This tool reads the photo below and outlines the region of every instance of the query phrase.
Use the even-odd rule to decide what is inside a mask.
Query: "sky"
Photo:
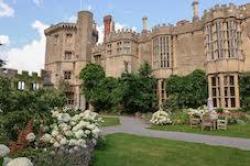
[[[49,25],[58,23],[59,22],[74,22],[76,19],[76,13],[81,10],[89,10],[94,13],[94,17],[98,25],[98,29],[102,32],[103,27],[102,23],[103,15],[112,14],[119,28],[128,27],[140,32],[142,28],[142,16],[148,16],[150,28],[151,27],[158,24],[166,23],[170,23],[174,24],[178,21],[185,19],[190,20],[192,19],[192,9],[191,5],[193,0],[0,0],[0,42],[5,45],[0,47],[0,59],[4,59],[6,62],[6,67],[18,69],[19,71],[24,70],[40,72],[40,69],[44,68],[45,50],[45,44],[46,40],[44,35],[44,31]],[[224,4],[233,3],[240,5],[250,3],[250,0],[200,0],[199,9],[201,16],[205,9],[208,9],[217,4]]]

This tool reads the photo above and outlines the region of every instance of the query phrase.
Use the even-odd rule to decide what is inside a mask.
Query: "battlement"
[[[6,68],[0,68],[0,75],[8,77],[12,78],[11,77],[23,76],[25,77],[40,78],[39,74],[36,72],[32,72],[31,74],[27,71],[21,71],[19,74],[18,70],[14,69]]]
[[[72,29],[76,30],[77,28],[75,23],[67,23],[61,22],[63,23],[59,23],[55,25],[51,25],[50,27],[45,30],[45,35],[49,35],[49,34],[62,29]]]
[[[100,44],[96,45],[96,46],[92,48],[92,52],[93,54],[100,53],[104,50],[104,45],[103,44]]]
[[[140,34],[136,32],[131,29],[126,28],[128,29],[126,29],[122,28],[124,29],[120,29],[116,31],[110,33],[107,37],[107,42],[115,41],[118,40],[122,39],[135,40],[140,36]]]
[[[250,15],[249,10],[250,8],[250,4],[249,4],[238,6],[232,3],[230,3],[228,4],[216,5],[210,9],[208,10],[204,10],[203,16],[202,19],[206,22],[208,22],[217,18],[223,18],[234,17],[239,19],[243,19],[243,18],[248,16]]]

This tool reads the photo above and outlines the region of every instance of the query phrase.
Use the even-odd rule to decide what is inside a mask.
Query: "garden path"
[[[121,125],[112,127],[106,127],[102,128],[102,132],[104,136],[105,135],[117,133],[124,133],[136,135],[141,136],[145,136],[157,138],[162,138],[166,139],[183,141],[197,143],[202,143],[210,145],[219,146],[223,146],[241,149],[244,150],[250,150],[250,139],[236,138],[220,136],[214,136],[195,134],[179,132],[158,131],[154,130],[146,129],[150,126],[143,121],[143,120],[133,117],[127,117],[121,116],[120,119]]]

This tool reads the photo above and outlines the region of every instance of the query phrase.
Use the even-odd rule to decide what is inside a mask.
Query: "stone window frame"
[[[171,68],[172,64],[171,65],[171,60],[173,53],[173,37],[170,35],[159,35],[152,40],[153,44],[153,67],[156,68]]]
[[[221,108],[232,109],[236,109],[240,107],[240,103],[239,100],[240,100],[239,93],[239,75],[236,73],[224,73],[222,74],[218,74],[210,75],[209,78],[209,95],[212,99],[214,108]]]
[[[25,90],[25,85],[26,87],[25,82],[25,81],[20,80],[19,82],[18,80],[18,85],[17,89],[20,90]]]
[[[73,57],[73,51],[69,51],[67,49],[64,53],[64,60],[71,60]]]
[[[95,64],[99,64],[100,66],[101,62],[101,54],[98,54],[93,56],[94,58],[94,60]]]
[[[31,87],[33,91],[41,89],[40,88],[40,84],[36,82],[33,82],[31,85]]]
[[[240,22],[236,19],[231,18],[223,19],[220,18],[208,23],[205,27],[205,40],[206,52],[207,60],[209,61],[213,61],[219,59],[242,58],[241,57],[241,33]]]
[[[108,55],[112,55],[112,43],[108,43],[107,46],[107,53]]]
[[[72,78],[72,71],[70,70],[65,70],[64,73],[64,80],[71,80]]]

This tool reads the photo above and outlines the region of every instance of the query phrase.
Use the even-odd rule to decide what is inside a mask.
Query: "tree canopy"
[[[114,108],[118,108],[128,113],[139,112],[144,112],[153,111],[155,105],[156,99],[153,89],[155,83],[155,79],[151,75],[151,67],[147,64],[143,64],[139,70],[139,73],[130,73],[126,72],[119,78],[106,77],[103,69],[99,65],[91,64],[86,66],[81,72],[81,78],[83,81],[83,92],[90,103],[95,107],[96,111],[112,110]]]
[[[196,70],[190,74],[186,76],[180,76],[174,75],[167,79],[166,80],[166,91],[169,96],[169,100],[166,103],[166,107],[173,108],[187,108],[185,107],[192,108],[197,108],[205,104],[206,104],[208,96],[207,81],[205,72],[201,70]]]

